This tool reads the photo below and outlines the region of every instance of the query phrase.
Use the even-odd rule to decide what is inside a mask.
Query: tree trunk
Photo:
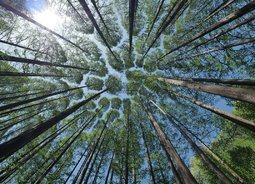
[[[97,138],[97,142],[96,142],[93,150],[90,155],[88,162],[87,162],[82,169],[82,172],[80,177],[77,183],[81,184],[82,183],[86,173],[88,169],[89,165],[92,160],[92,158],[94,155],[96,151],[96,147],[97,147],[102,136],[104,131],[105,131],[106,127],[107,124],[110,118],[110,116],[109,116],[104,125],[104,126],[101,131],[98,140]],[[75,183],[75,181],[72,182]],[[104,140],[104,137],[103,138]]]
[[[131,56],[132,49],[132,45],[133,31],[134,24],[135,14],[136,0],[129,0],[129,55]]]
[[[195,184],[197,183],[195,179],[192,175],[187,167],[180,157],[170,141],[166,136],[165,134],[160,127],[151,113],[149,112],[147,107],[145,105],[144,108],[154,128],[157,133],[159,139],[165,148],[167,152],[172,158],[176,165],[177,170],[182,176],[184,183]]]
[[[199,83],[191,82],[186,80],[181,80],[162,78],[157,78],[161,81],[163,81],[170,84],[177,85],[200,91],[222,96],[223,97],[231,98],[237,100],[245,101],[250,103],[255,104],[255,90],[232,87],[216,85],[212,85]]]
[[[96,182],[98,178],[98,174],[102,164],[105,154],[103,154],[98,165],[95,173],[94,179],[92,183],[92,184],[96,184],[98,182]]]
[[[0,40],[0,44],[1,43],[7,44],[12,46],[21,48],[27,50],[39,53],[44,54],[48,55],[46,54],[48,53],[42,52],[41,51],[26,47],[16,44],[6,41],[2,40]]]
[[[97,23],[87,4],[85,1],[86,0],[78,0],[83,8],[88,17],[97,31],[103,41],[113,56],[116,60],[117,62],[118,60],[117,58],[111,49],[110,46],[104,36]]]
[[[80,129],[77,134],[66,146],[63,150],[58,156],[47,168],[44,172],[35,182],[35,184],[37,184],[41,183],[41,182],[46,176],[54,166],[62,157],[71,146],[77,139],[82,133],[85,129],[97,115],[96,113],[90,120],[79,128]]]
[[[53,126],[57,124],[57,123],[70,115],[90,101],[97,97],[106,91],[108,90],[106,89],[79,103],[69,108],[58,115],[46,121],[41,123],[34,127],[20,134],[14,138],[8,141],[1,144],[0,145],[0,150],[2,150],[0,154],[0,159],[6,158],[7,157],[11,155],[23,147],[30,142],[49,129]]]
[[[113,151],[110,163],[108,168],[107,173],[105,180],[105,184],[107,184],[110,173],[111,167],[112,169],[112,164],[114,156],[114,152]]]
[[[235,20],[240,17],[245,16],[243,15],[250,13],[248,12],[252,12],[255,8],[255,1],[252,1],[244,6],[238,10],[237,10],[234,12],[223,18],[219,21],[211,26],[207,29],[197,34],[192,38],[190,40],[186,41],[182,44],[172,49],[161,57],[160,58],[158,61],[162,60],[165,57],[171,53],[185,46],[186,46],[196,40],[213,31]]]
[[[222,171],[207,157],[204,153],[190,138],[176,122],[175,124],[175,119],[177,118],[171,116],[164,111],[162,112],[162,108],[159,107],[155,102],[151,101],[160,111],[165,115],[174,126],[175,127],[177,128],[184,138],[188,141],[191,146],[200,157],[206,166],[207,167],[216,175],[221,182],[222,183],[226,184],[230,184],[232,183]]]
[[[59,78],[67,77],[69,78],[73,76],[58,75],[50,74],[45,74],[29,73],[13,72],[2,72],[1,70],[0,75],[0,76],[5,77],[61,77]]]
[[[196,100],[194,98],[190,98],[186,96],[177,93],[173,93],[173,94],[197,105],[214,113],[224,118],[248,129],[252,131],[255,131],[255,123],[253,122],[242,118],[226,112],[220,110]]]
[[[130,127],[129,116],[129,112],[126,113],[128,113],[127,116],[127,126],[126,124],[127,132],[126,142],[125,155],[125,184],[128,184],[129,176],[128,177],[129,173],[129,153],[130,139],[129,141],[130,137]]]
[[[162,143],[160,143],[162,148],[164,152],[166,157],[167,157],[168,163],[170,167],[172,170],[173,175],[175,179],[176,184],[182,184],[182,181],[180,175],[182,174],[177,172],[179,171],[177,171],[173,162],[170,156],[165,147]]]
[[[53,96],[68,92],[75,90],[85,88],[83,87],[87,87],[88,86],[83,86],[81,87],[72,88],[65,90],[63,90],[55,92],[48,94],[43,95],[38,97],[33,98],[24,100],[17,102],[9,104],[2,106],[0,106],[0,111],[5,111],[5,110],[14,108],[29,103],[40,100]]]
[[[0,2],[0,6],[1,6],[7,10],[13,13],[18,16],[19,16],[28,21],[41,28],[42,29],[43,29],[60,38],[74,46],[82,51],[86,53],[86,51],[76,44],[72,42],[64,37],[55,32],[43,25],[33,19],[29,17],[23,13],[12,7],[6,4],[1,1]]]
[[[156,184],[155,178],[153,170],[152,162],[151,161],[150,152],[148,147],[146,138],[143,126],[140,121],[140,127],[142,134],[142,138],[143,140],[146,153],[146,157],[148,164],[149,167],[148,167],[151,180],[151,182],[152,184]]]
[[[89,71],[93,71],[87,68],[84,68],[75,66],[59,64],[58,63],[54,63],[43,61],[36,60],[32,59],[22,58],[6,55],[0,55],[0,60],[8,61],[13,62],[23,63],[36,65],[45,66],[51,66],[64,68],[75,69]]]

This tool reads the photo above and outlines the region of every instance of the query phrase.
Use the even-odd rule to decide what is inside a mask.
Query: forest
[[[0,183],[7,184],[129,184],[254,184],[255,176],[255,0],[26,0],[0,0]]]

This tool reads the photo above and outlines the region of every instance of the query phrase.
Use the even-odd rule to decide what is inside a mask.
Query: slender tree
[[[148,117],[156,132],[160,141],[163,145],[167,151],[168,153],[172,158],[176,165],[177,171],[181,174],[182,178],[185,183],[197,183],[195,179],[192,175],[187,167],[180,157],[170,141],[162,130],[159,125],[156,121],[152,114],[148,111],[148,108],[144,105],[142,106],[144,107],[146,114],[147,112]]]
[[[163,112],[169,120],[179,131],[182,135],[189,143],[195,151],[200,157],[205,164],[218,178],[221,182],[222,183],[226,184],[230,184],[232,183],[222,171],[207,157],[204,153],[192,140],[180,126],[178,126],[178,124],[164,111],[160,110],[160,112]],[[154,102],[151,99],[152,104],[153,104],[158,108],[160,109],[158,105]]]
[[[57,123],[70,115],[90,101],[94,99],[109,89],[106,89],[98,93],[87,99],[86,99],[71,107],[54,117],[46,121],[39,124],[32,128],[27,130],[20,134],[16,137],[8,141],[1,144],[0,145],[0,149],[3,150],[0,154],[0,159],[6,158],[23,147],[37,137],[49,129],[53,126],[57,124]]]
[[[244,101],[255,104],[255,93],[253,89],[247,89],[232,87],[216,85],[207,84],[197,83],[186,80],[181,80],[162,78],[158,78],[158,80],[163,81],[170,84],[177,85],[200,91],[201,91],[217,95],[221,95],[220,96],[234,99]]]

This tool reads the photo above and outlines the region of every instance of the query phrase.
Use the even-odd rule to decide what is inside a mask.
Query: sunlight
[[[65,18],[61,17],[55,10],[49,8],[42,11],[34,13],[34,19],[38,22],[50,29],[55,29],[61,26],[64,22]]]

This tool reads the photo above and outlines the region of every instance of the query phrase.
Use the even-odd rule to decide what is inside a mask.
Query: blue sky
[[[43,10],[46,5],[46,1],[44,0],[26,0],[26,1],[25,5],[28,10],[31,11],[36,11],[34,10],[39,11],[40,11],[42,8]]]

